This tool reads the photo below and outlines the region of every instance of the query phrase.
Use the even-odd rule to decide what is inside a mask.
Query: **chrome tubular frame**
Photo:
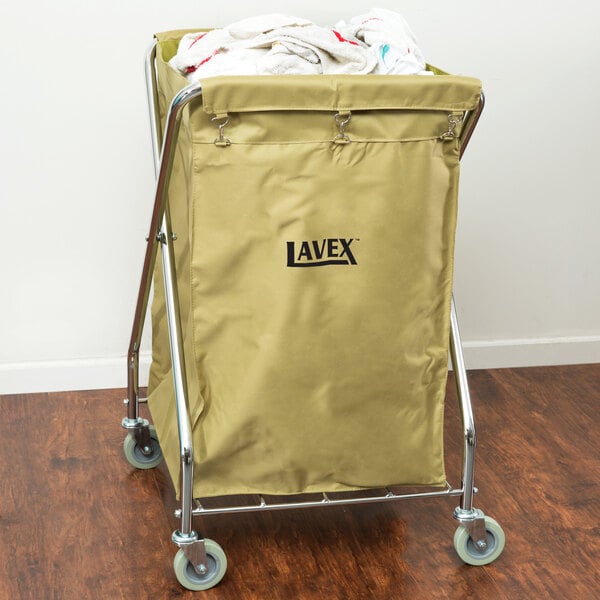
[[[205,567],[206,556],[203,539],[192,529],[192,516],[244,512],[369,503],[404,499],[447,496],[460,497],[460,506],[455,509],[453,516],[468,528],[474,541],[478,543],[486,539],[482,513],[473,507],[474,483],[474,466],[476,439],[474,419],[454,300],[451,306],[450,356],[455,375],[464,439],[461,487],[455,490],[447,483],[445,489],[438,491],[398,494],[386,487],[384,495],[332,498],[325,494],[318,500],[267,503],[261,495],[257,504],[231,507],[204,508],[198,501],[193,509],[193,447],[186,379],[172,234],[167,199],[167,192],[183,109],[193,100],[202,96],[201,84],[193,84],[180,91],[172,101],[167,115],[164,137],[160,128],[155,60],[157,43],[153,43],[146,56],[146,76],[156,179],[156,192],[141,281],[128,354],[128,383],[127,418],[122,421],[127,429],[139,429],[146,421],[139,418],[138,355],[158,246],[161,250],[167,316],[180,444],[181,474],[181,508],[174,513],[181,522],[180,529],[173,533],[173,541],[182,548],[200,574]],[[464,153],[484,106],[484,97],[482,93],[478,108],[466,114],[460,135],[461,141],[460,158]]]
[[[462,158],[481,115],[485,105],[485,95],[481,92],[479,104],[475,110],[467,113],[464,119],[464,124],[460,135],[461,145],[459,157]]]
[[[157,247],[156,243],[157,229],[157,211],[155,206],[147,242],[146,250],[127,356],[127,396],[125,403],[127,410],[127,415],[122,422],[122,426],[133,433],[139,446],[143,449],[151,448],[151,440],[147,420],[140,418],[139,411],[139,405],[142,401],[139,392],[139,354],[145,317],[147,312],[152,276],[156,259]],[[160,123],[158,112],[158,103],[155,68],[156,48],[156,41],[149,48],[146,56],[145,67],[146,86],[148,95],[148,105],[150,112],[150,123],[155,177],[158,178],[160,159],[158,127]]]
[[[263,511],[321,507],[385,502],[421,498],[428,498],[449,496],[454,497],[462,496],[463,489],[453,489],[447,482],[445,488],[439,491],[396,494],[388,488],[384,488],[385,494],[364,496],[333,498],[328,493],[321,493],[321,499],[312,500],[277,502],[268,503],[262,495],[257,495],[258,503],[246,505],[209,508],[204,507],[200,502],[196,500],[196,507],[193,511],[194,516],[217,514],[230,514],[246,512],[258,512]],[[179,510],[174,513],[178,517],[182,516]]]
[[[463,425],[463,460],[461,484],[462,492],[460,510],[469,513],[473,508],[474,480],[474,462],[476,442],[476,436],[475,425],[462,348],[454,299],[452,298],[451,315],[450,353],[454,372],[461,417]]]
[[[123,427],[140,431],[146,436],[148,421],[139,418],[139,352],[157,252],[160,245],[172,369],[180,443],[181,477],[181,528],[173,533],[173,541],[183,549],[198,573],[202,574],[206,569],[206,554],[203,540],[193,529],[192,517],[193,459],[193,449],[184,357],[173,241],[167,196],[183,109],[203,92],[200,85],[189,86],[179,92],[172,101],[167,116],[164,137],[161,146],[161,136],[155,64],[156,54],[156,41],[147,52],[145,67],[156,182],[156,191],[141,279],[128,353],[128,381],[127,416],[123,421]]]
[[[155,177],[158,177],[160,165],[160,159],[162,135],[162,131],[159,129],[161,125],[158,100],[158,91],[156,83],[156,71],[155,67],[157,44],[155,39],[147,51],[145,63],[145,79],[147,94],[152,148],[153,152],[153,162],[155,173]]]

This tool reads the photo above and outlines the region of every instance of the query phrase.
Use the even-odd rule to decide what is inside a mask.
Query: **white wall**
[[[314,0],[279,3],[261,0],[248,4],[239,0],[218,4],[177,0],[31,1],[1,3],[0,12],[2,70],[0,169],[0,218],[4,250],[0,270],[0,393],[125,386],[124,363],[154,185],[142,66],[143,55],[153,32],[181,27],[218,26],[254,14],[278,11],[301,15],[325,25],[367,11],[370,5],[354,0],[326,3]],[[594,0],[565,4],[509,1],[494,6],[472,0],[456,2],[382,2],[378,5],[401,11],[417,34],[427,60],[452,72],[481,77],[487,96],[486,110],[463,163],[455,293],[459,309],[468,368],[600,361],[600,269],[597,147],[600,131],[600,80],[595,63],[600,56],[600,4]],[[146,339],[143,362],[147,363],[149,343]]]

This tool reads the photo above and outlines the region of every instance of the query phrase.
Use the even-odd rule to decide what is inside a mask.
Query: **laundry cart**
[[[462,560],[475,566],[489,563],[501,554],[505,538],[500,526],[473,506],[475,429],[452,296],[453,259],[460,160],[484,104],[478,79],[450,76],[430,66],[431,76],[326,75],[213,77],[192,85],[168,64],[184,31],[159,34],[147,56],[147,75],[157,177],[156,193],[129,352],[125,455],[133,467],[150,468],[165,460],[181,505],[175,514],[181,523],[171,538],[179,548],[173,566],[182,586],[196,591],[213,587],[224,575],[227,561],[221,546],[194,530],[193,516],[449,496],[457,498],[455,548]],[[455,371],[464,439],[461,485],[449,485],[444,468],[443,415],[449,355]],[[138,383],[139,347],[152,281],[152,362],[147,399],[140,398]],[[249,499],[240,504],[205,507],[202,498],[232,496]],[[140,403],[147,401],[153,424],[140,416]]]

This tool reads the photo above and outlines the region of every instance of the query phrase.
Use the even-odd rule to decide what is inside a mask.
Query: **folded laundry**
[[[351,19],[349,23],[341,22],[333,28],[321,27],[305,19],[279,14],[272,14],[249,18],[216,30],[187,34],[181,39],[177,53],[170,61],[171,66],[187,76],[190,81],[220,75],[315,74],[366,74],[371,73],[414,74],[426,72],[425,61],[407,24],[399,14],[383,9],[373,9],[370,13]]]

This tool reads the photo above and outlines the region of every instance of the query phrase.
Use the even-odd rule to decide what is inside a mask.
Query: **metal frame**
[[[473,507],[476,431],[454,300],[451,307],[450,357],[454,369],[464,437],[461,488],[455,489],[447,483],[445,489],[429,492],[398,494],[386,487],[385,494],[366,497],[331,498],[325,493],[320,500],[295,501],[269,504],[261,495],[257,504],[245,506],[205,508],[197,502],[194,509],[193,486],[193,447],[186,380],[173,245],[174,236],[171,229],[167,198],[167,192],[183,109],[202,94],[201,83],[193,84],[181,90],[172,101],[168,112],[164,134],[161,130],[158,112],[156,68],[156,41],[147,52],[145,66],[156,181],[155,199],[128,353],[128,379],[127,416],[121,424],[129,431],[133,432],[140,447],[149,451],[148,421],[139,417],[139,404],[146,401],[139,397],[138,373],[139,369],[139,350],[157,253],[159,246],[161,251],[167,315],[180,441],[181,479],[181,508],[174,513],[180,521],[180,528],[173,533],[173,541],[180,546],[200,574],[206,573],[206,555],[203,538],[192,528],[192,516],[270,510],[277,510],[353,504],[446,496],[460,497],[460,503],[454,512],[454,517],[467,528],[475,544],[482,550],[486,548],[486,533],[483,513]],[[460,153],[462,157],[484,106],[484,97],[482,93],[478,108],[466,114],[460,136],[462,141]]]

